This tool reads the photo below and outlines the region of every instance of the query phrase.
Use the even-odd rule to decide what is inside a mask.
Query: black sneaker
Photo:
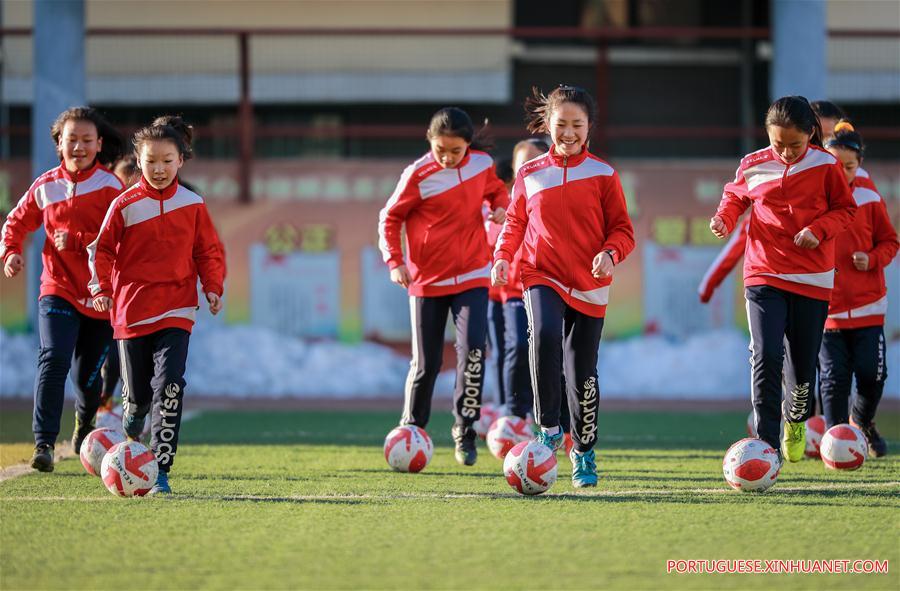
[[[31,460],[31,467],[41,472],[52,472],[54,469],[54,446],[47,444],[37,444],[35,448],[33,456]]]
[[[874,422],[867,425],[856,425],[863,433],[868,443],[869,451],[869,455],[873,457],[884,457],[887,453],[887,445],[886,441],[877,430]]]
[[[477,434],[473,427],[469,427],[454,425],[451,431],[455,444],[455,457],[458,463],[468,466],[475,465],[477,458],[476,440]]]
[[[75,454],[78,455],[80,452],[80,448],[84,440],[94,429],[94,420],[88,421],[83,421],[76,413],[75,420],[75,425],[71,442]]]

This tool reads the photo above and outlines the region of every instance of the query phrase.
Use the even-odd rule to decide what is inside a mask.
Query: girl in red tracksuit
[[[178,117],[164,117],[135,133],[134,146],[142,176],[138,183],[127,189],[108,210],[98,237],[89,248],[92,274],[90,289],[95,310],[112,314],[114,337],[118,340],[122,365],[124,426],[127,435],[133,439],[139,438],[147,413],[152,409],[150,445],[158,461],[159,477],[149,494],[170,493],[168,474],[176,453],[183,406],[184,376],[190,334],[198,305],[197,282],[199,278],[212,314],[221,311],[225,267],[224,250],[201,197],[178,183],[178,170],[191,155],[192,129]]]
[[[587,141],[597,108],[593,99],[584,89],[562,85],[546,96],[536,91],[526,103],[531,133],[549,133],[553,144],[549,152],[523,165],[517,173],[510,211],[495,252],[492,273],[494,284],[507,285],[511,263],[522,246],[520,270],[530,334],[530,362],[536,420],[540,426],[539,441],[557,450],[565,439],[560,426],[561,373],[565,372],[569,402],[573,418],[572,478],[574,487],[596,486],[597,480],[594,446],[597,440],[598,391],[597,376],[597,355],[613,270],[634,248],[633,230],[618,174],[605,162],[588,152]]]
[[[877,457],[886,454],[886,442],[876,429],[874,419],[887,376],[885,339],[883,327],[887,304],[884,270],[898,252],[898,237],[889,217],[885,203],[867,174],[859,175],[864,149],[862,139],[848,122],[840,122],[836,127],[836,136],[826,143],[826,148],[841,162],[858,209],[853,222],[835,240],[836,277],[821,349],[819,353],[820,389],[827,427],[851,421],[865,433],[872,454]],[[857,388],[851,415],[849,407],[851,384],[855,376]]]
[[[40,345],[34,403],[33,426],[36,447],[30,465],[41,472],[51,472],[54,467],[53,457],[63,409],[66,375],[70,372],[76,395],[76,417],[72,444],[77,454],[83,440],[91,430],[100,401],[101,381],[99,374],[112,341],[108,314],[95,311],[90,305],[88,257],[86,247],[97,235],[106,210],[124,186],[107,167],[120,156],[124,144],[120,136],[96,110],[85,107],[71,108],[58,116],[50,131],[62,163],[38,177],[8,216],[2,228],[2,258],[7,279],[16,276],[24,267],[23,244],[25,237],[43,224],[47,236],[42,249],[43,268],[39,300],[39,323]]]
[[[834,281],[834,239],[852,220],[856,207],[837,159],[820,146],[821,130],[815,114],[804,97],[783,97],[772,104],[766,115],[766,129],[772,145],[743,157],[734,181],[727,184],[716,215],[711,219],[710,228],[721,239],[733,231],[740,215],[752,204],[744,262],[744,282],[751,336],[752,398],[758,436],[779,451],[783,373],[786,399],[783,455],[795,463],[805,455],[805,421],[812,415],[811,393],[815,385],[817,357]]]
[[[456,326],[457,376],[454,397],[454,425],[452,431],[457,462],[473,465],[477,456],[473,423],[479,418],[484,374],[490,258],[482,211],[483,203],[489,202],[492,221],[503,222],[508,199],[505,186],[496,176],[491,156],[479,149],[471,119],[463,110],[451,107],[442,109],[433,116],[427,134],[432,149],[405,169],[395,190],[379,215],[379,246],[390,269],[391,280],[409,290],[412,332],[412,361],[405,391],[405,403],[400,424],[425,427],[429,421],[434,384],[441,367],[444,332],[448,314],[452,314]],[[401,246],[401,229],[405,223],[406,255]]]

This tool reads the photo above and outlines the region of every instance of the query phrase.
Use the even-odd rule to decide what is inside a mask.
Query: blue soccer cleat
[[[158,473],[156,481],[153,487],[148,491],[147,495],[173,494],[169,485],[167,472],[160,470]]]
[[[578,488],[593,487],[597,486],[598,480],[595,453],[593,449],[582,453],[577,452],[573,449],[570,455],[570,459],[573,465],[572,476],[573,487]]]
[[[562,447],[564,440],[564,432],[560,429],[558,433],[554,435],[548,434],[542,430],[539,430],[535,438],[535,441],[550,448],[554,453]]]

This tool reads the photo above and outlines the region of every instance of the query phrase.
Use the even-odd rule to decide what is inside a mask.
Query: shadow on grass
[[[502,467],[498,467],[498,470],[494,472],[443,472],[427,470],[418,473],[410,474],[410,477],[415,478],[440,477],[463,477],[486,478],[503,478]],[[388,474],[404,474],[390,470],[390,468],[379,469],[371,468],[359,468],[355,469],[341,470],[341,473],[348,474],[379,474],[383,475]]]
[[[233,481],[237,482],[244,481],[279,481],[308,482],[320,480],[321,478],[304,477],[269,474],[247,475],[248,476],[223,474],[177,474],[178,480],[193,481]]]
[[[256,504],[290,504],[307,505],[311,504],[320,505],[361,505],[372,504],[373,499],[312,498],[281,496],[250,496],[228,495],[209,495],[179,494],[176,496],[164,499],[166,501],[199,501]]]

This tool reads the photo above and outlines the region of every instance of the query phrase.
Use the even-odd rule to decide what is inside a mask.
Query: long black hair
[[[472,120],[466,111],[456,107],[444,107],[436,112],[432,117],[426,135],[429,140],[441,136],[457,137],[462,139],[474,149],[486,151],[493,147],[493,142],[487,130],[488,123],[486,119],[482,128],[476,131]]]
[[[817,146],[822,147],[823,134],[822,129],[815,112],[807,99],[801,96],[787,96],[778,99],[770,106],[767,112],[765,122],[765,127],[774,126],[788,128],[793,127],[810,136],[810,143]]]
[[[102,140],[101,149],[96,158],[103,166],[110,166],[122,157],[125,151],[125,141],[121,134],[111,125],[101,113],[92,107],[81,106],[67,109],[58,116],[51,127],[51,136],[56,146],[58,156],[62,159],[62,155],[59,149],[59,145],[65,125],[69,121],[86,121],[94,124],[97,130],[98,136]]]
[[[193,127],[185,122],[180,116],[170,115],[156,117],[152,124],[137,131],[134,136],[133,143],[135,152],[139,152],[141,147],[146,141],[155,140],[166,140],[174,144],[184,160],[190,160],[193,156],[192,142],[193,138]]]
[[[564,103],[572,103],[581,106],[587,115],[589,126],[589,133],[593,128],[596,120],[597,106],[595,99],[583,88],[565,85],[561,85],[546,95],[536,87],[532,87],[532,96],[525,99],[524,105],[526,113],[527,130],[532,133],[549,133],[549,123],[550,117],[554,110]]]

